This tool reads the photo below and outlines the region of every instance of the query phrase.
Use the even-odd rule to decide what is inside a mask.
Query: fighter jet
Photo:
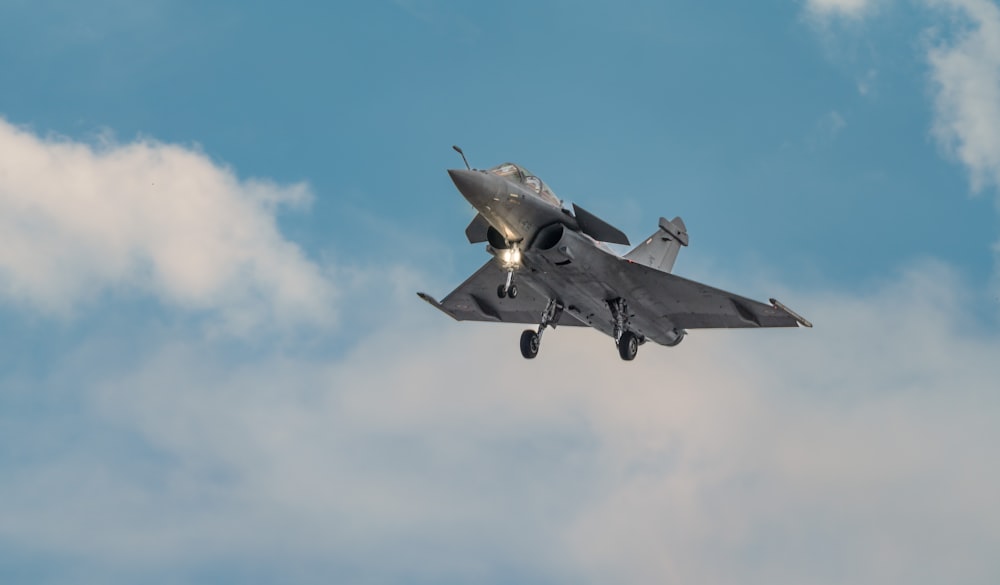
[[[478,212],[465,231],[470,244],[486,243],[486,250],[493,258],[440,302],[424,292],[417,293],[419,297],[456,320],[530,324],[538,328],[524,330],[519,341],[523,358],[536,358],[545,328],[561,326],[589,326],[614,338],[621,359],[633,361],[640,346],[649,340],[665,346],[677,346],[691,329],[716,328],[812,327],[811,323],[772,297],[769,305],[671,274],[679,249],[690,244],[687,229],[680,216],[670,220],[660,217],[657,231],[622,257],[612,251],[605,243],[631,245],[623,232],[577,205],[567,208],[544,182],[522,166],[508,162],[486,170],[472,170],[461,149],[455,145],[467,168],[447,170],[457,189]]]

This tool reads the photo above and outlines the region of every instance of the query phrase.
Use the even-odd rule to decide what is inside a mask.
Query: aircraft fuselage
[[[576,227],[572,217],[559,206],[557,201],[548,200],[528,187],[486,171],[455,169],[448,171],[455,185],[467,201],[510,243],[523,248],[529,245],[540,229],[554,223],[563,223]]]
[[[492,249],[503,269],[523,273],[519,279],[547,298],[556,300],[565,310],[578,320],[609,335],[615,336],[615,322],[608,311],[608,302],[621,296],[603,280],[580,277],[596,270],[610,275],[616,273],[619,258],[594,239],[582,233],[576,219],[562,208],[557,199],[539,181],[537,194],[530,183],[522,184],[487,171],[453,169],[448,171],[458,190],[505,239],[507,244],[519,250],[516,263],[506,262],[500,250]],[[675,344],[683,334],[672,330],[666,334],[653,334],[656,341],[665,345]]]

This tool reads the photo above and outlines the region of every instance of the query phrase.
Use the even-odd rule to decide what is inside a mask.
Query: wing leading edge
[[[616,271],[621,280],[607,283],[629,302],[640,329],[654,338],[678,329],[796,327],[800,325],[811,327],[810,323],[779,302],[772,300],[770,305],[630,261],[608,255],[607,259],[619,264]],[[458,321],[498,322],[537,325],[548,301],[531,286],[522,286],[516,299],[496,297],[496,285],[507,276],[491,259],[440,302],[424,292],[417,293],[422,299]],[[569,326],[587,326],[566,311],[558,324]],[[519,278],[526,285],[527,273]]]
[[[498,298],[496,292],[497,284],[505,280],[506,272],[500,270],[495,261],[490,260],[475,273],[439,302],[426,293],[418,292],[419,297],[458,321],[472,321],[514,323],[538,325],[549,300],[536,293],[532,286],[520,286],[517,298]],[[580,326],[585,325],[568,314],[564,313],[557,325]],[[525,283],[525,276],[521,275],[518,280]]]

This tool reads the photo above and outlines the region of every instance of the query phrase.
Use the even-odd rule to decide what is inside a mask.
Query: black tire
[[[505,285],[502,284],[498,286],[497,291],[497,296],[502,299],[506,297],[507,293]]]
[[[638,349],[639,341],[637,336],[632,331],[625,331],[622,335],[618,343],[618,348],[621,359],[628,361],[633,360],[636,356]]]
[[[514,299],[517,297],[518,291],[516,285],[512,284],[506,294],[510,297],[508,298]]]
[[[532,359],[537,356],[539,349],[539,337],[535,331],[529,329],[522,332],[520,343],[520,347],[522,355],[525,359]]]

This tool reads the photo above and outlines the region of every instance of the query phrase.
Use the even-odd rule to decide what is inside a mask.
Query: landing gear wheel
[[[536,357],[538,353],[540,343],[538,334],[534,331],[529,329],[523,331],[521,336],[520,345],[522,356],[527,359],[532,359]]]
[[[512,284],[509,288],[506,294],[510,297],[508,298],[514,299],[517,297],[518,291],[517,286]]]
[[[506,297],[507,295],[506,285],[502,284],[497,287],[497,296],[502,299]]]
[[[630,361],[635,358],[638,350],[639,341],[637,336],[632,331],[625,331],[621,336],[618,342],[618,348],[620,356],[623,360]]]

